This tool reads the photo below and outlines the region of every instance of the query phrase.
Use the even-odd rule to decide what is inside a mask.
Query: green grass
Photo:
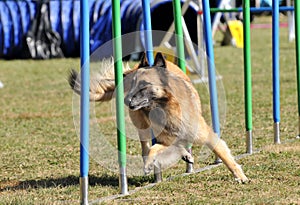
[[[66,78],[69,68],[79,68],[79,59],[56,59],[54,60],[38,61],[26,60],[0,61],[0,79],[6,86],[0,90],[0,140],[1,159],[0,168],[0,204],[79,204],[79,140],[74,126],[72,110],[73,94],[68,86]],[[207,171],[183,177],[179,176],[148,189],[142,189],[131,195],[111,201],[105,202],[109,204],[267,204],[299,204],[300,186],[300,142],[294,138],[298,133],[297,94],[296,87],[295,49],[294,43],[289,43],[286,29],[282,27],[280,35],[281,113],[281,138],[285,143],[278,145],[273,145],[272,98],[271,29],[258,29],[252,30],[252,61],[254,149],[263,148],[260,152],[239,160],[246,174],[252,181],[247,184],[239,184],[235,183],[231,174],[223,165]],[[216,44],[215,49],[215,58],[217,71],[223,77],[222,82],[225,89],[226,100],[222,98],[221,106],[226,105],[226,118],[222,128],[222,137],[228,144],[235,156],[245,152],[245,140],[243,70],[243,57],[241,49],[230,47],[221,47]],[[110,171],[98,164],[96,158],[92,155],[90,165],[90,176],[89,199],[94,200],[119,193],[118,180],[118,174]],[[111,104],[96,105],[96,115],[105,137],[115,146],[115,136],[114,121],[110,117]],[[128,177],[129,190],[144,186],[154,181],[152,176]],[[207,89],[203,85],[198,87],[202,100],[205,118],[210,121]],[[182,161],[175,166],[163,172],[164,178],[178,175],[184,172],[185,165]],[[196,159],[195,169],[205,166],[213,161],[212,155],[205,159],[197,153],[201,151],[195,147],[194,152]],[[128,153],[137,155],[140,151],[139,143],[129,139],[128,144]],[[257,21],[269,21],[269,18],[262,18]]]

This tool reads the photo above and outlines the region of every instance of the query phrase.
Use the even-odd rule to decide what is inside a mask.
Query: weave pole
[[[123,76],[122,53],[121,27],[120,6],[120,0],[112,0],[112,23],[113,43],[114,65],[115,78],[116,92],[116,107],[117,129],[117,137],[118,151],[119,173],[119,185],[121,194],[128,194],[128,187],[126,169],[126,144],[125,123],[124,100],[124,93]]]
[[[206,48],[208,59],[207,57],[208,71],[209,84],[210,98],[210,104],[212,116],[212,123],[214,132],[220,137],[220,129],[219,118],[218,103],[218,99],[216,85],[215,69],[214,58],[213,42],[212,37],[211,25],[210,8],[209,1],[202,0],[202,4],[203,10],[203,16],[204,28],[205,38]],[[220,159],[216,158],[216,163],[220,162]]]
[[[243,21],[244,37],[244,54],[243,52],[244,58],[244,76],[245,108],[245,114],[246,134],[246,152],[250,154],[252,154],[253,150],[252,143],[252,94],[251,63],[251,48],[250,21],[250,0],[244,0],[243,3],[243,15],[244,23]]]
[[[300,41],[299,37],[300,33],[300,4],[298,0],[294,1],[295,13],[295,29],[296,55],[296,65],[297,83],[297,88],[298,106],[298,138],[300,135]]]
[[[145,46],[146,54],[147,59],[150,66],[153,66],[154,62],[153,51],[152,29],[151,18],[150,5],[150,1],[148,0],[142,0],[143,15],[144,31]],[[157,167],[154,167],[154,172],[155,182],[161,182],[162,180],[162,174],[161,170]],[[156,139],[154,135],[153,131],[151,128],[152,141],[152,145],[156,144]]]
[[[80,203],[83,205],[88,205],[88,183],[89,161],[89,80],[90,82],[89,75],[89,63],[90,59],[89,46],[89,7],[88,0],[81,0],[80,3],[80,42],[81,72],[81,84],[80,107]]]
[[[184,43],[183,29],[182,18],[183,18],[182,15],[181,4],[180,0],[174,0],[172,1],[173,9],[174,22],[176,37],[176,48],[178,60],[178,65],[183,72],[186,73],[186,64],[185,60]],[[188,173],[192,173],[193,171],[193,166],[191,163],[187,163],[186,166],[186,172]],[[189,153],[193,154],[192,153],[192,144],[189,144],[187,148]]]
[[[173,5],[173,12],[175,29],[176,37],[176,48],[178,60],[178,65],[183,72],[186,73],[185,55],[184,50],[184,42],[182,26],[182,20],[181,5],[180,0],[174,0],[172,1]]]
[[[274,143],[279,144],[280,142],[280,125],[279,127],[280,119],[280,80],[279,59],[279,1],[277,0],[273,0],[272,5],[272,68],[273,84],[272,82],[273,88],[273,109],[274,131]]]
[[[154,62],[153,51],[152,30],[151,20],[150,7],[150,1],[148,0],[142,0],[143,15],[144,31],[145,42],[146,54],[148,61],[149,65],[152,66],[153,66]]]

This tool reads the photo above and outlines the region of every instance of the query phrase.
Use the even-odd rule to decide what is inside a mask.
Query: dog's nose
[[[124,100],[125,106],[126,104],[129,108],[130,102],[131,104],[132,97],[131,97],[128,95],[127,95]]]
[[[126,96],[124,101],[125,105],[129,107],[129,109],[134,109],[135,107],[136,106],[132,105],[132,98],[134,98],[130,96]]]

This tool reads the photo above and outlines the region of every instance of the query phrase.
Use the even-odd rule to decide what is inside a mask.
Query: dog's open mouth
[[[128,105],[129,109],[133,110],[134,111],[141,109],[145,107],[147,107],[151,104],[149,104],[149,99],[145,98],[147,99],[142,99],[139,101],[134,100],[132,99]]]

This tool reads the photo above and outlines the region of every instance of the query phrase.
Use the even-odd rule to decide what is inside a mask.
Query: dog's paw
[[[182,160],[183,160],[188,163],[193,164],[194,164],[194,159],[192,155],[191,154],[187,154],[187,155],[182,156]]]
[[[145,165],[144,170],[145,175],[149,175],[154,168],[154,164],[152,162],[151,164]]]
[[[145,175],[146,175],[150,174],[153,169],[154,169],[154,165],[155,159],[154,157],[148,157],[145,163],[144,167],[144,171]]]
[[[235,178],[235,181],[241,184],[245,184],[250,182],[250,180],[246,177],[241,178],[243,179],[239,178]]]

